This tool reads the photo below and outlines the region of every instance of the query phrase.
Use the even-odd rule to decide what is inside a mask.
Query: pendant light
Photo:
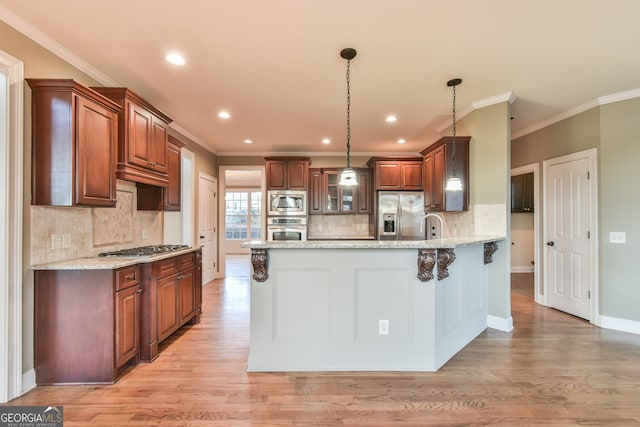
[[[358,184],[355,171],[351,168],[350,161],[350,63],[357,53],[355,49],[351,48],[345,48],[340,52],[340,56],[347,61],[346,81],[347,83],[347,167],[341,172],[340,176],[339,185],[344,186],[353,186]]]
[[[448,87],[453,87],[453,137],[452,160],[453,165],[452,172],[452,176],[448,179],[446,184],[445,191],[460,191],[463,189],[461,180],[456,176],[456,163],[455,159],[456,145],[456,86],[462,83],[462,79],[456,78],[448,81],[447,84]]]

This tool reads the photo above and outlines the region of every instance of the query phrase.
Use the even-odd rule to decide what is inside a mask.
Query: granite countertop
[[[94,270],[117,269],[128,266],[137,264],[153,262],[192,252],[200,248],[186,248],[186,249],[145,256],[139,256],[125,257],[121,256],[109,257],[98,257],[100,256],[80,258],[30,266],[30,270]]]
[[[431,249],[452,248],[505,240],[505,236],[470,236],[468,237],[460,237],[428,240],[408,241],[390,241],[368,240],[318,240],[296,241],[250,241],[242,243],[241,247],[257,249]]]

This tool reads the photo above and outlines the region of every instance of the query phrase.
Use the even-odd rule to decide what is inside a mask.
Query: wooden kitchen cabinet
[[[266,157],[266,166],[267,190],[308,190],[309,168],[309,157]]]
[[[511,177],[511,211],[516,213],[521,212],[530,213],[534,212],[533,191],[534,191],[533,172],[525,174],[517,175]]]
[[[373,169],[374,179],[374,185],[376,190],[385,190],[404,191],[423,190],[423,185],[422,158],[412,157],[413,158],[401,157],[373,157],[368,161],[367,165]]]
[[[139,352],[139,337],[141,313],[140,298],[140,266],[136,265],[115,270],[35,270],[34,319],[34,358],[37,384],[90,383],[113,383],[128,363],[135,360]]]
[[[117,117],[121,109],[118,105],[96,92],[70,79],[26,79],[32,91],[32,205],[111,207],[116,206],[116,156],[118,129]]]
[[[312,168],[309,173],[311,181],[309,203],[309,214],[369,214],[371,211],[371,200],[370,173],[369,169],[363,168],[353,168],[358,177],[358,186],[343,186],[339,185],[340,174],[344,168]]]
[[[468,211],[469,187],[469,145],[470,137],[456,137],[455,169],[456,175],[462,181],[463,191],[445,191],[447,179],[453,174],[453,161],[452,157],[453,143],[453,137],[444,137],[432,145],[421,151],[423,159],[424,205],[425,211]]]
[[[198,252],[184,254],[147,264],[143,273],[148,279],[143,285],[143,295],[142,306],[144,314],[141,323],[142,337],[141,342],[140,361],[149,362],[158,357],[158,345],[178,329],[190,321],[197,324],[201,309],[201,290],[195,287],[201,285],[201,278],[197,277],[201,273],[200,260]]]
[[[160,187],[152,185],[137,183],[137,209],[148,211],[180,211],[181,207],[181,150],[184,144],[170,134],[168,140],[167,161],[168,183],[167,187]]]
[[[116,172],[117,178],[144,184],[166,187],[168,183],[168,126],[172,119],[138,95],[127,88],[108,87],[93,87],[93,89],[117,103],[121,108],[118,118],[118,150]]]

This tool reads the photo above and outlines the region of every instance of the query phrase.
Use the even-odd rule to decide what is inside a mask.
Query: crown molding
[[[505,102],[513,103],[517,98],[513,92],[511,91],[475,101],[474,101],[468,106],[463,108],[457,116],[457,120],[461,119],[475,110],[498,104]],[[453,125],[453,121],[452,118],[447,120],[436,128],[437,133],[441,133]]]
[[[596,107],[617,102],[623,101],[640,97],[640,89],[633,89],[635,90],[626,91],[600,97],[577,106],[566,111],[551,117],[545,120],[527,128],[512,134],[511,141],[564,120]]]

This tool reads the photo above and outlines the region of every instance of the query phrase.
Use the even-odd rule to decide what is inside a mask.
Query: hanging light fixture
[[[456,145],[456,86],[462,83],[462,79],[456,78],[448,81],[446,86],[453,87],[453,138],[452,161],[453,165],[452,172],[452,176],[448,179],[446,184],[445,191],[460,191],[463,189],[461,180],[456,175],[456,163],[455,159]]]
[[[358,184],[355,171],[351,168],[350,161],[350,63],[357,53],[355,49],[351,48],[345,48],[340,52],[340,56],[347,61],[346,81],[347,83],[347,165],[340,175],[339,185],[346,186],[353,186]]]

